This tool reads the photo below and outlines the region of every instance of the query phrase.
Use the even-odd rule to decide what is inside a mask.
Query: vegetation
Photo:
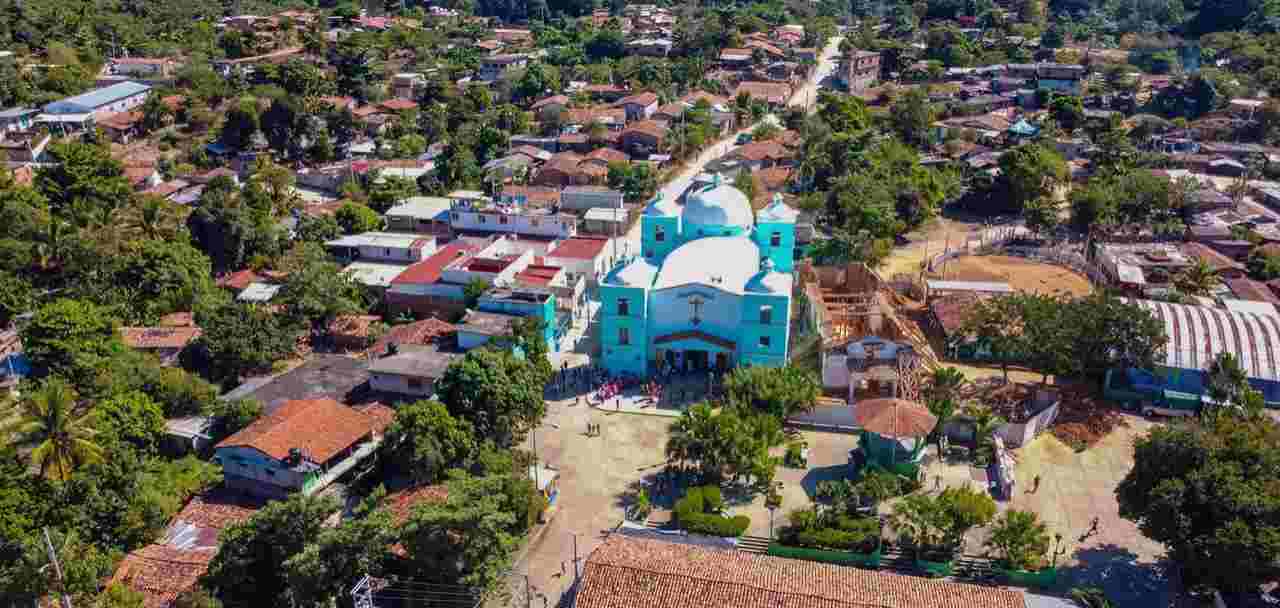
[[[675,520],[681,529],[693,533],[727,537],[739,537],[750,527],[750,519],[742,515],[730,517],[722,514],[723,502],[719,486],[708,485],[690,488],[683,497],[676,502],[673,508]]]
[[[1035,570],[1046,565],[1046,560],[1050,545],[1050,536],[1045,525],[1033,511],[1008,510],[1000,515],[990,529],[986,547],[995,551],[999,563],[1005,568],[1017,570]]]
[[[777,459],[769,455],[769,448],[784,443],[779,419],[766,414],[755,414],[731,409],[717,413],[706,403],[690,406],[672,426],[665,450],[669,460],[677,462],[682,469],[689,463],[695,464],[698,475],[706,482],[718,482],[726,476],[735,480],[747,477],[757,488],[766,489],[772,484]]]
[[[951,556],[961,545],[966,532],[975,527],[986,525],[996,514],[996,504],[985,491],[953,487],[945,489],[939,494],[910,494],[894,505],[892,519],[895,530],[899,531],[903,539],[912,549],[917,559],[942,558],[929,561],[949,561]]]
[[[733,370],[725,379],[724,389],[726,400],[731,404],[752,410],[765,412],[782,419],[812,409],[821,393],[821,389],[815,376],[810,372],[795,366],[777,367],[740,367]]]

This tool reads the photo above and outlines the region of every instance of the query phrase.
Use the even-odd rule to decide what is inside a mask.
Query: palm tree
[[[994,456],[994,443],[993,438],[994,434],[1006,421],[995,413],[991,408],[979,405],[970,407],[967,413],[973,419],[974,431],[975,461],[990,463]]]
[[[155,196],[141,196],[129,207],[126,221],[126,225],[131,232],[146,239],[159,239],[171,237],[179,231],[180,223],[178,216],[173,206],[165,199]]]
[[[954,367],[941,367],[934,370],[929,380],[927,395],[930,400],[938,399],[955,400],[960,389],[967,385],[967,379],[961,371]]]
[[[1111,608],[1114,606],[1107,597],[1103,590],[1096,588],[1074,588],[1069,592],[1072,599],[1083,608]]]
[[[1198,259],[1194,264],[1186,268],[1175,277],[1175,283],[1179,290],[1191,295],[1208,295],[1218,283],[1216,272],[1204,259]]]
[[[75,391],[64,380],[50,379],[24,399],[10,403],[0,411],[0,436],[11,437],[15,445],[22,449],[29,449],[30,460],[39,467],[42,476],[61,481],[66,481],[77,467],[102,461],[103,449],[93,441],[93,431],[90,426],[90,414],[78,410]]]

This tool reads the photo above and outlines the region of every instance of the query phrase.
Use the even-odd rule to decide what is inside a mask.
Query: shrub
[[[789,544],[808,548],[842,550],[860,553],[871,553],[877,548],[881,531],[879,521],[874,518],[851,518],[841,517],[835,522],[837,527],[795,530],[790,530],[783,535]]]
[[[784,462],[788,467],[799,468],[803,466],[802,457],[802,452],[803,446],[798,442],[793,442],[787,445]]]
[[[709,485],[701,488],[701,492],[704,505],[703,510],[708,513],[719,513],[723,507],[723,500],[721,491],[719,487]]]
[[[750,518],[740,515],[731,518],[712,514],[692,514],[681,520],[680,524],[683,529],[691,533],[702,534],[725,537],[739,537],[750,527]]]

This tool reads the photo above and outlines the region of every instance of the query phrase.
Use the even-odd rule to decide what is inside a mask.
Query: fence
[[[1106,285],[1108,281],[1106,275],[1086,258],[1083,252],[1083,246],[1076,241],[1068,240],[1058,240],[1048,241],[1042,245],[1033,245],[1011,244],[1026,234],[1002,231],[989,240],[979,240],[977,247],[973,246],[975,242],[970,240],[963,247],[941,253],[931,258],[928,265],[929,272],[936,272],[945,267],[946,262],[964,255],[1005,255],[1022,258],[1037,262],[1060,266],[1084,275],[1095,285]]]

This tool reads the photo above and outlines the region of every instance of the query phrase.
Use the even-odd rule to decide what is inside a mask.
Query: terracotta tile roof
[[[929,303],[930,311],[945,333],[949,335],[959,330],[964,324],[971,309],[980,298],[977,294],[969,293],[960,293],[935,298]]]
[[[634,104],[648,107],[647,106],[657,103],[658,97],[654,92],[643,92],[625,97],[618,101],[618,105]]]
[[[229,490],[224,487],[219,487],[192,498],[182,510],[174,517],[175,521],[182,521],[196,526],[221,530],[235,524],[246,521],[265,505],[265,500]]]
[[[531,204],[545,206],[557,204],[560,202],[560,193],[559,189],[547,187],[533,186],[504,186],[502,193],[505,196],[524,196],[527,201]]]
[[[791,178],[793,171],[792,167],[777,166],[757,171],[752,174],[760,180],[766,191],[775,192],[783,189]]]
[[[1183,253],[1191,257],[1203,260],[1216,272],[1220,272],[1226,270],[1238,270],[1244,267],[1237,262],[1202,243],[1194,242],[1185,242],[1180,247]]]
[[[750,161],[775,160],[780,160],[793,157],[793,153],[780,143],[774,140],[769,140],[758,142],[752,142],[742,146],[733,153],[738,157]]]
[[[455,241],[446,245],[425,260],[414,264],[409,267],[392,281],[392,285],[409,284],[432,284],[438,281],[444,268],[451,262],[462,257],[478,252],[481,247],[462,241]]]
[[[621,108],[597,108],[580,108],[570,109],[565,112],[565,122],[569,124],[588,125],[595,122],[624,124],[626,120],[625,110]]]
[[[246,447],[256,449],[273,458],[282,460],[288,457],[290,448],[301,448],[309,460],[322,464],[368,435],[381,432],[385,425],[369,416],[329,398],[287,401],[270,414],[258,419],[247,427],[218,443],[215,448]]]
[[[566,133],[557,137],[557,143],[560,145],[578,145],[588,143],[589,138],[587,133]]]
[[[619,162],[626,162],[631,159],[627,154],[614,148],[603,147],[597,149],[586,155],[585,160],[598,160],[606,163]]]
[[[224,276],[216,280],[216,286],[235,290],[239,291],[247,288],[249,284],[260,281],[261,277],[257,273],[250,269],[245,269]]]
[[[194,327],[195,325],[192,312],[175,312],[163,316],[159,321],[159,325],[167,327]]]
[[[660,122],[652,120],[645,120],[631,124],[623,133],[624,136],[637,133],[647,135],[656,138],[660,140],[665,138],[668,132],[666,125]]]
[[[448,498],[448,487],[439,483],[438,485],[426,485],[394,492],[387,495],[384,499],[384,505],[392,514],[397,524],[402,524],[408,520],[414,507],[420,504],[445,502]]]
[[[1265,302],[1280,305],[1280,299],[1273,293],[1268,284],[1243,277],[1228,279],[1224,281],[1234,295],[1243,300]]]
[[[380,108],[374,105],[366,105],[353,109],[352,114],[359,118],[365,118],[379,112]]]
[[[390,407],[378,402],[373,402],[352,406],[355,410],[367,416],[374,421],[375,426],[381,429],[386,429],[394,420],[396,411]]]
[[[201,329],[194,327],[121,327],[119,331],[123,342],[131,348],[144,350],[148,349],[183,348],[202,334]]]
[[[124,176],[127,181],[135,187],[144,183],[158,173],[154,167],[147,167],[129,166],[124,168]]]
[[[564,152],[560,152],[552,156],[544,165],[543,170],[548,170],[553,169],[568,172],[572,172],[576,171],[578,164],[582,161],[583,157],[575,152],[569,151]]]
[[[656,110],[655,115],[660,115],[675,118],[679,117],[687,110],[687,106],[680,102],[673,102],[661,106]]]
[[[25,165],[13,170],[12,174],[13,178],[18,185],[31,186],[34,181],[34,169],[30,166]]]
[[[341,336],[358,337],[367,337],[371,324],[382,321],[382,317],[375,315],[357,315],[350,314],[336,316],[328,325],[328,331],[332,334]]]
[[[544,98],[537,101],[531,105],[531,109],[536,111],[543,107],[551,105],[557,105],[566,106],[570,103],[570,99],[564,95],[556,95]]]
[[[323,102],[335,109],[354,108],[356,103],[354,98],[349,96],[325,96],[319,98],[319,101]]]
[[[395,112],[408,110],[418,108],[418,103],[404,99],[391,99],[381,102],[379,105],[386,110]]]
[[[562,270],[562,267],[537,264],[532,264],[516,275],[518,281],[527,285],[539,286],[540,287],[550,284]]]
[[[696,104],[697,101],[705,99],[709,105],[727,105],[728,101],[726,98],[704,91],[699,90],[688,93],[680,100],[689,104]]]
[[[753,49],[759,48],[767,53],[776,57],[784,57],[785,53],[783,50],[773,45],[766,42],[755,40],[750,40],[746,42],[746,47]]]
[[[576,608],[646,608],[679,606],[683,608],[844,608],[1025,608],[1022,592],[998,587],[967,584],[760,555],[629,536],[616,533],[589,555],[576,600]]]
[[[431,344],[442,338],[456,333],[457,329],[454,325],[436,318],[430,318],[423,320],[401,325],[392,326],[368,351],[377,353],[386,352],[387,346],[393,342],[402,345],[426,345]]]
[[[142,118],[142,113],[137,111],[132,112],[123,112],[115,113],[96,119],[98,125],[116,130],[126,130],[131,128],[137,124]]]
[[[734,93],[734,97],[745,92],[753,99],[776,104],[785,103],[791,92],[790,84],[782,83],[748,81],[739,83]]]
[[[583,91],[589,94],[612,94],[625,93],[627,89],[611,84],[592,84],[584,87]]]
[[[610,239],[602,238],[576,237],[562,241],[554,250],[547,253],[546,257],[588,260],[595,259],[608,245]]]
[[[145,546],[126,555],[109,582],[123,584],[142,594],[144,608],[167,608],[178,596],[195,587],[200,577],[207,571],[209,564],[218,551],[212,549],[192,551],[154,544]]]

